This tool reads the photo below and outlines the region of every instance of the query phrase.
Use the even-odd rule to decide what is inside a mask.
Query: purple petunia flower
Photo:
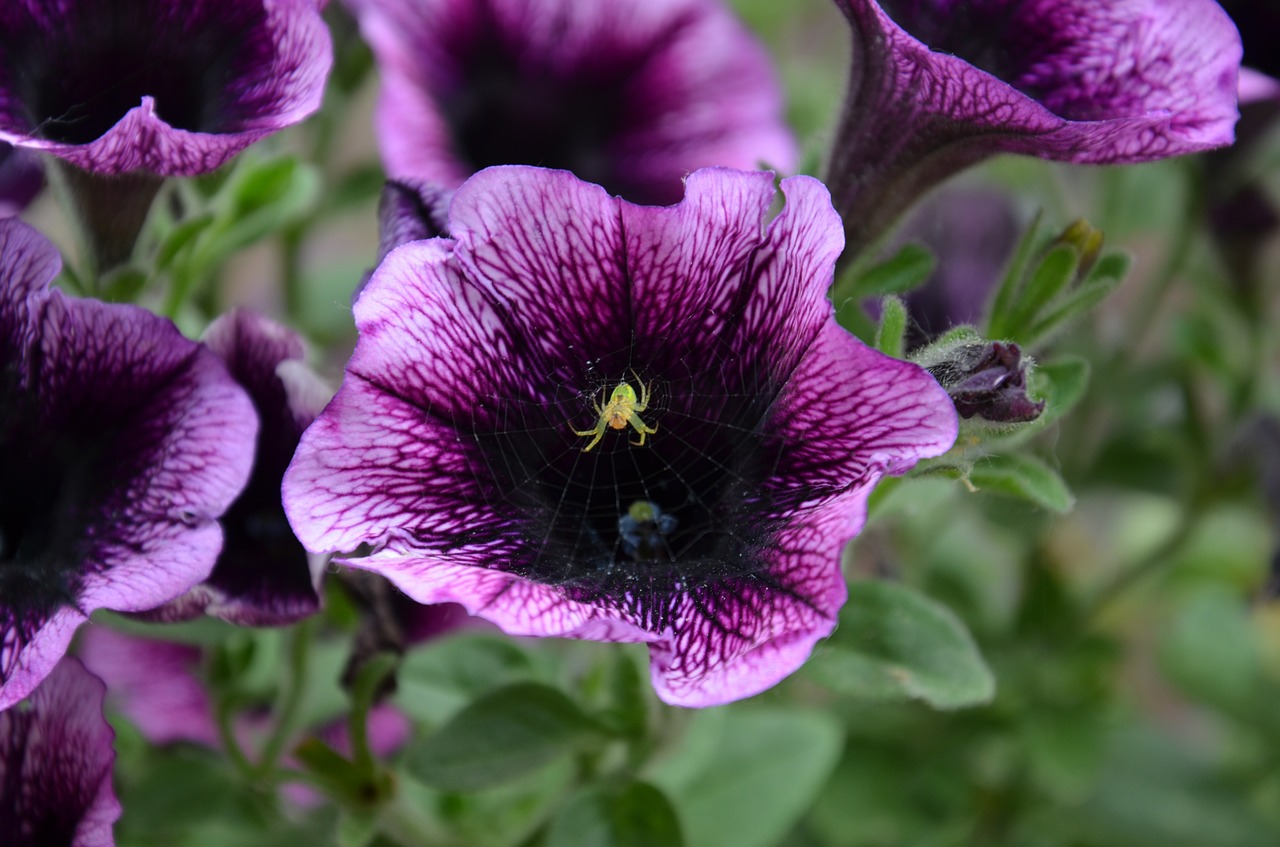
[[[310,556],[290,531],[280,500],[280,482],[303,432],[333,394],[306,365],[303,342],[296,333],[260,315],[238,308],[215,321],[205,332],[204,343],[223,360],[234,379],[247,391],[255,406],[260,425],[253,469],[249,482],[221,520],[226,540],[210,578],[179,598],[146,616],[166,620],[184,619],[207,613],[242,626],[286,625],[314,613],[320,607],[319,584],[325,564],[324,557]]]
[[[849,90],[833,148],[828,183],[846,225],[851,247],[863,247],[928,188],[962,169],[996,153],[1016,153],[1078,163],[1142,162],[1230,144],[1236,116],[1236,80],[1241,54],[1240,38],[1229,18],[1213,0],[1037,0],[1015,3],[1005,0],[835,0],[853,26],[854,51]]]
[[[0,140],[53,154],[84,170],[112,175],[141,170],[163,175],[192,175],[212,170],[248,145],[311,114],[318,108],[332,59],[332,45],[315,0],[194,0],[180,4],[167,0],[11,0],[0,11]]]
[[[223,540],[216,521],[248,478],[257,426],[252,404],[213,353],[181,336],[172,323],[137,307],[73,299],[47,287],[61,266],[56,249],[32,228],[13,219],[0,221],[0,477],[0,710],[25,697],[58,662],[76,629],[95,608],[140,612],[171,600],[208,576]]]
[[[112,826],[122,812],[111,785],[114,733],[103,716],[104,685],[73,658],[63,658],[33,693],[25,707],[0,712],[0,832],[7,847],[49,847],[56,844],[71,847],[112,847]]]
[[[921,368],[871,351],[837,326],[826,294],[842,244],[840,223],[820,182],[802,176],[782,181],[787,206],[770,222],[773,175],[707,168],[688,177],[684,201],[672,207],[634,206],[564,172],[516,166],[483,170],[458,190],[449,209],[448,239],[412,242],[389,254],[354,307],[360,338],[340,392],[304,436],[284,483],[285,508],[300,539],[313,551],[369,552],[341,560],[382,574],[420,603],[456,602],[512,634],[649,642],[655,689],[670,704],[713,705],[760,692],[795,670],[831,628],[847,593],[839,566],[840,548],[861,529],[868,492],[883,474],[897,474],[951,446],[958,424],[951,400]]]
[[[384,162],[390,177],[425,179],[454,189],[471,173],[494,164],[526,164],[566,169],[639,203],[673,203],[681,197],[681,177],[694,168],[715,165],[755,169],[761,162],[788,171],[795,161],[795,144],[783,122],[779,87],[764,49],[717,0],[348,0],[376,57],[383,81],[376,122]]]

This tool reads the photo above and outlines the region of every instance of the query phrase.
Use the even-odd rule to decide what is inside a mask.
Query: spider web
[[[494,510],[520,524],[531,551],[512,569],[541,582],[580,588],[588,593],[605,592],[621,583],[670,589],[747,573],[759,565],[758,551],[776,522],[779,505],[765,483],[775,473],[782,450],[763,431],[779,385],[758,367],[727,348],[680,352],[682,341],[646,338],[618,351],[558,369],[532,395],[483,397],[498,414],[497,425],[473,431],[489,479],[477,480]],[[631,385],[639,399],[647,387],[649,400],[637,417],[656,430],[640,446],[637,430],[605,428],[602,440],[585,451],[593,437],[574,433],[594,429],[614,388],[621,382]]]

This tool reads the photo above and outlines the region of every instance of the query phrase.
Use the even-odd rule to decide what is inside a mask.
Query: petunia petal
[[[14,847],[112,847],[112,825],[122,812],[111,786],[113,732],[101,713],[105,687],[75,659],[65,658],[31,695],[27,708],[12,708],[0,714],[0,827],[7,845]]]
[[[795,163],[795,146],[781,119],[781,95],[764,49],[718,0],[588,3],[559,0],[348,0],[377,59],[383,83],[376,119],[379,140],[389,175],[429,180],[454,189],[470,174],[493,164],[525,164],[564,168],[639,203],[670,203],[680,199],[680,177],[696,168],[718,165],[753,169],[762,161],[787,170]]]
[[[213,170],[249,144],[305,118],[319,107],[332,58],[332,45],[315,0],[230,0],[175,6],[146,0],[106,8],[86,0],[32,0],[8,6],[0,16],[0,43],[6,60],[0,63],[0,140],[56,156],[79,168],[96,173],[123,174],[140,170],[163,175],[191,175]]]
[[[931,185],[994,153],[1007,152],[1081,163],[1142,162],[1230,144],[1236,117],[1236,77],[1241,54],[1239,37],[1229,18],[1213,0],[1127,0],[1102,4],[1084,0],[1048,0],[1011,4],[996,0],[969,4],[836,0],[854,29],[854,59],[844,113],[835,141],[828,182],[846,224],[851,245],[865,246]]]

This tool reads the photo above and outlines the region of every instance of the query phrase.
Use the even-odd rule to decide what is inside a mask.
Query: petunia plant
[[[0,844],[145,847],[634,847],[1270,847],[1278,842],[1280,510],[1276,82],[1265,49],[1279,34],[1267,2],[1194,0],[10,0],[0,23]]]

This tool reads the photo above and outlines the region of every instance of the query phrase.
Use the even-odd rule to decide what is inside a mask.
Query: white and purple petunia
[[[318,108],[332,60],[331,41],[315,0],[12,0],[0,6],[0,140],[53,154],[86,171],[110,174],[144,171],[167,176],[199,174],[213,169],[250,144],[311,114]]]
[[[112,788],[113,732],[103,715],[104,685],[74,658],[63,658],[23,705],[0,713],[0,838],[7,847],[112,847],[112,826],[122,811]]]
[[[1077,163],[1141,162],[1229,145],[1237,117],[1236,80],[1241,58],[1240,38],[1230,19],[1213,0],[880,0],[835,0],[852,25],[854,46],[849,90],[832,151],[828,182],[848,229],[851,246],[863,246],[931,185],[995,153],[1017,153]]]
[[[687,706],[709,706],[760,692],[795,670],[833,626],[847,592],[839,564],[841,547],[862,527],[867,494],[879,479],[949,449],[958,428],[955,408],[934,380],[917,367],[866,348],[836,324],[826,293],[842,243],[841,224],[821,183],[803,176],[782,181],[786,207],[770,220],[776,194],[772,174],[706,168],[688,176],[684,201],[669,207],[635,206],[563,171],[511,166],[483,170],[458,189],[449,209],[448,238],[408,243],[387,256],[354,307],[360,337],[341,390],[304,436],[284,482],[284,503],[297,535],[312,551],[342,551],[345,564],[382,573],[420,603],[456,602],[512,634],[649,642],[654,686],[664,701]]]
[[[140,612],[173,600],[209,575],[223,541],[217,520],[248,479],[258,425],[251,401],[211,351],[183,337],[171,322],[137,307],[70,298],[48,286],[61,267],[57,250],[38,233],[13,218],[0,224],[0,710],[29,694],[62,657],[75,630],[95,608]]]
[[[246,627],[290,624],[319,610],[319,586],[325,563],[324,557],[309,555],[290,531],[281,503],[280,482],[301,436],[333,394],[306,364],[304,343],[295,332],[259,314],[236,308],[212,323],[205,332],[204,343],[224,361],[232,377],[250,394],[260,423],[252,474],[247,485],[221,519],[225,540],[215,568],[209,578],[178,599],[146,614],[153,619],[178,620],[206,613]]]
[[[795,144],[783,121],[781,91],[764,49],[718,0],[347,0],[374,52],[383,82],[375,127],[389,176],[429,180],[453,189],[474,172],[491,165],[526,164],[567,169],[637,203],[672,203],[681,199],[681,178],[692,169],[714,165],[755,169],[761,162],[788,171],[796,159]]]

